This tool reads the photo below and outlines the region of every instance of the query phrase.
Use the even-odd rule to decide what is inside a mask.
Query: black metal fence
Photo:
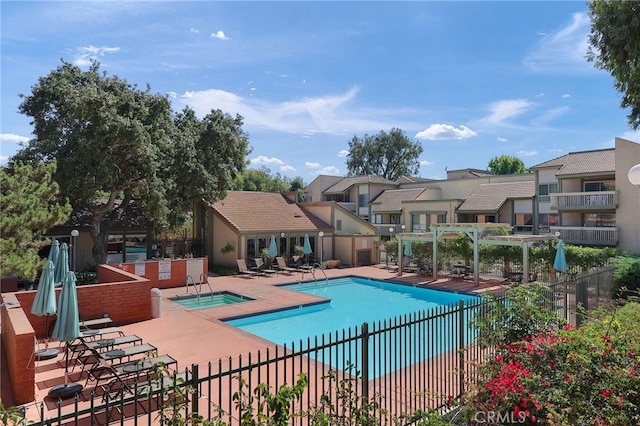
[[[305,373],[309,384],[302,397],[292,408],[292,412],[305,412],[327,400],[339,407],[346,387],[353,399],[374,401],[379,405],[376,413],[380,424],[390,424],[393,418],[418,411],[445,406],[450,399],[462,395],[477,372],[477,363],[493,352],[493,348],[483,349],[476,343],[476,332],[469,325],[473,316],[482,309],[486,301],[479,299],[472,303],[438,307],[431,311],[414,313],[388,320],[346,329],[330,334],[233,358],[222,359],[204,366],[194,365],[178,374],[185,381],[172,388],[170,380],[135,384],[128,396],[109,399],[110,392],[96,390],[89,401],[77,400],[65,409],[66,413],[59,407],[56,415],[47,418],[42,405],[40,424],[105,424],[109,422],[133,424],[160,424],[159,414],[168,395],[189,385],[194,391],[181,406],[181,416],[198,413],[206,419],[219,419],[229,425],[240,425],[242,411],[234,394],[241,399],[251,394],[257,385],[264,384],[274,393],[284,384],[294,385],[301,373]],[[579,325],[580,319],[578,305],[590,309],[611,303],[612,266],[608,266],[580,276],[566,275],[569,279],[549,285],[549,297],[556,312],[572,324]],[[309,424],[308,416],[294,417],[293,424]]]

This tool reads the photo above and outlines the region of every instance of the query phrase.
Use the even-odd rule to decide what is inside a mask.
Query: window
[[[336,219],[336,229],[337,231],[341,231],[342,229],[342,220],[338,219],[337,221]]]
[[[496,216],[494,215],[475,215],[475,223],[496,223]]]
[[[446,213],[441,213],[436,215],[436,223],[446,223]]]
[[[559,222],[559,217],[557,213],[543,213],[539,215],[539,233],[542,234],[546,233],[550,233],[550,226],[557,226]]]
[[[538,188],[539,202],[550,202],[550,194],[559,192],[558,191],[558,184],[556,183],[549,183],[545,184],[540,184]]]
[[[533,228],[533,215],[530,213],[516,213],[515,218],[515,227],[514,232],[532,232]]]
[[[369,194],[367,193],[361,193],[359,194],[358,195],[358,204],[360,208],[369,206]]]
[[[589,192],[610,191],[615,191],[615,180],[607,180],[605,181],[600,181],[584,182],[583,184],[584,192]]]
[[[381,214],[373,214],[371,217],[371,223],[374,224],[380,224],[384,223],[383,220],[383,215]]]
[[[400,215],[390,215],[390,223],[393,224],[400,224],[400,219],[401,219]]]
[[[616,227],[616,219],[615,214],[601,213],[587,213],[583,215],[583,219],[584,227]]]
[[[412,224],[411,231],[414,232],[426,232],[428,226],[427,219],[427,215],[425,214],[413,214],[411,215],[412,219]]]

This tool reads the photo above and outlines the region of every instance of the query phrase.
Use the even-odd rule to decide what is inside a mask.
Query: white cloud
[[[454,126],[447,124],[432,124],[431,126],[415,135],[416,138],[424,140],[446,140],[455,139],[459,140],[466,139],[476,136],[476,132],[463,125],[457,128]]]
[[[251,159],[250,162],[253,165],[273,165],[280,166],[285,165],[285,162],[277,158],[273,157],[262,156],[258,156],[258,157]]]
[[[245,127],[250,128],[267,129],[305,136],[317,134],[346,135],[362,132],[378,131],[385,128],[401,127],[411,127],[413,124],[402,121],[404,116],[403,111],[398,109],[388,110],[359,107],[354,104],[359,88],[355,87],[343,93],[335,95],[329,95],[278,102],[267,101],[254,96],[244,97],[223,90],[211,89],[202,91],[186,92],[178,101],[180,110],[183,106],[189,106],[200,116],[204,116],[213,109],[220,109],[233,115],[240,114],[244,119]],[[401,118],[394,119],[395,115]]]
[[[322,175],[341,176],[340,171],[337,167],[333,166],[327,166],[315,171],[314,170],[314,174],[318,175]]]
[[[528,67],[536,71],[575,71],[576,69],[593,70],[594,68],[585,58],[588,46],[588,37],[590,30],[590,19],[586,13],[574,13],[570,23],[564,27],[556,31],[551,32],[542,38],[532,51],[522,60]]]
[[[321,167],[321,165],[320,163],[310,162],[305,162],[305,166],[309,168],[313,168],[316,169]]]
[[[344,157],[348,156],[349,152],[349,150],[342,150],[338,152],[338,156],[340,157]]]
[[[426,166],[433,165],[434,163],[430,161],[426,160],[420,160],[419,162],[420,166]]]
[[[628,140],[638,143],[640,143],[640,130],[635,130],[637,131],[629,131],[625,132],[620,136],[618,137]]]
[[[295,172],[296,170],[293,166],[289,165],[282,165],[284,166],[280,166],[280,171],[285,172]]]
[[[219,30],[219,31],[216,32],[211,34],[210,36],[211,38],[215,38],[221,40],[229,40],[230,38],[225,35],[224,31]]]
[[[526,151],[522,150],[517,152],[517,155],[525,157],[538,155],[538,152],[534,150]]]
[[[108,47],[104,46],[100,47],[90,45],[88,46],[80,47],[76,49],[75,56],[73,63],[78,66],[86,66],[90,65],[92,60],[96,60],[100,57],[104,57],[107,53],[116,53],[120,51],[120,47]]]
[[[0,134],[0,141],[5,142],[9,142],[19,144],[29,142],[30,138],[14,134],[8,133],[4,133]]]
[[[507,142],[508,140],[507,138],[501,137],[497,137],[497,140],[500,142]]]
[[[570,98],[571,98],[571,95],[569,94],[563,94],[561,97],[565,99]]]
[[[531,124],[538,126],[546,126],[550,122],[554,120],[562,115],[568,111],[569,111],[569,107],[558,107],[545,112],[541,115],[532,120]]]
[[[190,28],[190,32],[195,34],[199,34],[200,33],[199,29],[195,28],[191,27],[193,28]]]
[[[176,96],[178,96],[176,92],[172,91],[170,91],[166,93],[168,97],[173,99],[178,97]]]
[[[502,125],[508,119],[522,114],[531,108],[534,104],[529,101],[524,99],[516,99],[514,100],[502,100],[491,103],[488,107],[490,114],[483,120],[494,125]]]

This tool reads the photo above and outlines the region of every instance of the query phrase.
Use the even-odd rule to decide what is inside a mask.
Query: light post
[[[406,228],[406,225],[402,224],[401,227],[402,233],[404,233]]]
[[[321,231],[317,234],[319,235],[320,243],[320,264],[322,264],[323,260],[323,241],[324,233],[325,232]]]
[[[76,228],[71,231],[72,242],[73,252],[73,263],[72,261],[73,267],[72,269],[75,274],[77,272],[76,268],[77,264],[77,238],[79,234],[79,232]]]

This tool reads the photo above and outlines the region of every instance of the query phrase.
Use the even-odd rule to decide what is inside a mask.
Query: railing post
[[[199,375],[198,373],[199,369],[199,365],[194,363],[192,366],[191,377],[191,381],[187,376],[186,380],[187,384],[190,380],[191,386],[194,390],[194,393],[192,397],[192,413],[196,414],[199,413],[199,391],[198,387],[199,383]]]
[[[459,395],[463,395],[465,391],[465,386],[464,382],[465,378],[465,350],[464,352],[465,340],[464,334],[465,328],[465,305],[463,300],[459,300],[459,305],[459,360],[459,382],[460,384]]]
[[[369,340],[368,323],[364,322],[362,325],[362,340],[361,338],[362,345],[361,350],[362,358],[361,362],[362,370],[362,395],[365,397],[363,401],[369,401],[369,354]]]

